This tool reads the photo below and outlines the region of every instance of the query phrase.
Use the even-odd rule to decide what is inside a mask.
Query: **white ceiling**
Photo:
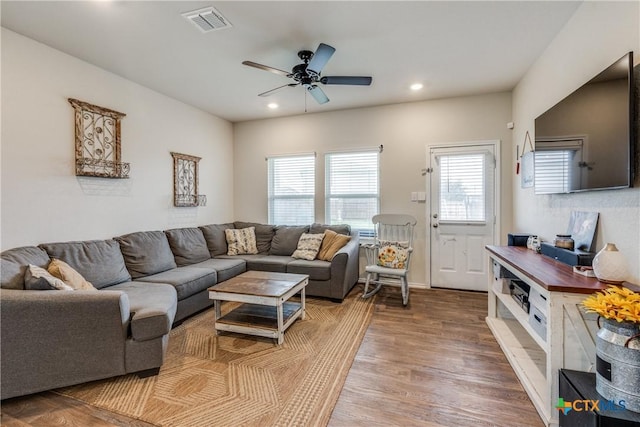
[[[296,53],[302,49],[315,50],[321,41],[337,49],[323,71],[324,75],[371,75],[374,81],[370,87],[321,86],[331,101],[320,106],[308,95],[307,111],[315,112],[511,90],[576,10],[581,2],[547,1],[332,1],[66,1],[1,1],[1,21],[3,26],[159,92],[233,122],[305,113],[305,91],[300,87],[286,88],[268,97],[258,97],[257,94],[290,82],[286,77],[242,65],[244,59],[287,70],[300,62]],[[232,23],[233,27],[203,34],[180,14],[213,5]],[[412,93],[407,87],[414,82],[423,82],[424,90]],[[277,102],[281,108],[272,111],[266,108],[268,102]]]

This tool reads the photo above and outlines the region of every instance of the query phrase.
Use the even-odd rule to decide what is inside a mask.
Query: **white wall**
[[[324,222],[324,156],[325,152],[385,146],[380,158],[381,176],[381,212],[409,213],[417,218],[416,239],[410,281],[425,285],[425,242],[426,204],[410,202],[410,194],[414,191],[426,191],[426,177],[422,176],[421,170],[426,167],[427,145],[448,142],[498,139],[503,141],[503,158],[511,158],[511,132],[505,126],[511,119],[511,93],[492,94],[313,114],[238,123],[234,125],[234,139],[235,215],[238,220],[267,222],[267,163],[264,158],[269,155],[316,152],[316,222]],[[511,180],[507,179],[503,184],[503,207],[502,211],[504,236],[511,226]],[[502,173],[509,178],[506,168]]]
[[[521,144],[528,129],[533,136],[535,118],[629,51],[634,51],[636,65],[640,59],[640,2],[584,2],[567,24],[516,87],[513,94],[513,118],[515,123],[514,144]],[[640,284],[640,187],[640,179],[636,179],[636,188],[620,190],[600,191],[566,195],[535,195],[533,188],[520,189],[519,178],[512,174],[514,211],[514,227],[516,231],[539,234],[544,240],[550,241],[558,234],[566,231],[571,210],[596,211],[600,213],[596,242],[597,249],[612,241],[626,257],[631,269],[630,280]]]
[[[3,249],[46,242],[107,238],[128,232],[198,225],[233,220],[233,144],[231,123],[172,99],[3,28],[2,33],[2,54],[1,205],[1,245]],[[74,98],[125,113],[122,123],[122,160],[131,163],[130,180],[76,177],[74,166],[74,111],[66,98]],[[176,208],[172,207],[173,165],[170,150],[200,157],[200,192],[208,197],[208,206],[196,208]]]

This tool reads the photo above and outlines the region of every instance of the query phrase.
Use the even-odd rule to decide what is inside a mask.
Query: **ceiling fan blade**
[[[305,86],[308,91],[312,96],[319,104],[323,104],[329,101],[329,99],[326,95],[322,90],[321,88],[315,85],[309,85]]]
[[[371,84],[372,81],[372,77],[358,76],[325,76],[320,79],[320,82],[324,84],[335,85],[362,85],[366,86]]]
[[[286,71],[275,68],[261,64],[250,61],[243,61],[242,64],[270,72],[288,77],[292,74],[291,73]]]
[[[259,94],[257,95],[262,97],[270,95],[275,92],[285,87],[293,87],[299,85],[296,83],[289,83],[291,84],[286,84],[281,86]]]
[[[307,67],[307,72],[311,72],[319,75],[324,67],[331,57],[335,51],[333,47],[323,43],[320,43],[314,54]]]

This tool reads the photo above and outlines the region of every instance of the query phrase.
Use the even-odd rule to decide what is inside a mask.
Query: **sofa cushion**
[[[211,259],[219,255],[226,255],[228,250],[227,245],[225,231],[227,229],[233,229],[235,228],[233,223],[228,223],[224,224],[213,224],[199,227],[203,233],[205,239],[210,253]]]
[[[351,239],[351,236],[340,234],[332,230],[328,229],[324,231],[324,238],[318,254],[317,258],[321,260],[330,261],[340,249],[346,245]]]
[[[239,229],[253,227],[255,228],[256,243],[257,249],[259,253],[268,253],[271,247],[271,243],[273,238],[275,234],[275,227],[271,225],[257,223],[236,221],[234,222],[235,228]]]
[[[130,320],[131,334],[134,340],[139,341],[144,341],[160,337],[169,333],[176,314],[177,306],[177,299],[176,292],[173,286],[166,284],[131,282],[126,282],[110,287],[109,290],[116,290],[125,292],[128,297],[132,315]]]
[[[247,270],[263,271],[276,272],[280,272],[285,273],[287,265],[294,260],[292,257],[288,256],[265,255],[258,257],[252,259],[246,260],[247,264]]]
[[[324,233],[317,234],[303,233],[300,238],[296,249],[292,255],[292,257],[297,259],[314,260],[318,253],[322,243],[324,237]]]
[[[211,258],[207,244],[202,231],[198,228],[181,228],[177,229],[165,230],[166,235],[177,266],[184,266],[197,263]]]
[[[162,272],[177,267],[166,236],[163,231],[148,231],[146,232],[137,232],[121,236],[115,239],[119,243],[126,266],[132,278],[136,279],[142,277]]]
[[[230,259],[220,259],[222,258],[211,259],[195,264],[189,266],[193,268],[203,268],[212,269],[217,272],[217,283],[222,282],[238,275],[246,271],[246,261],[242,259]]]
[[[39,267],[46,268],[50,261],[50,259],[46,252],[41,248],[33,246],[26,246],[7,250],[0,253],[0,288],[7,289],[24,289],[25,285],[24,280],[26,271],[29,264],[35,265]]]
[[[83,241],[52,243],[39,245],[52,257],[63,261],[76,271],[96,288],[99,289],[130,280],[131,276],[127,270],[119,245],[115,240],[107,240]]]
[[[177,297],[179,301],[189,297],[214,285],[217,283],[217,272],[212,269],[188,267],[180,267],[176,268],[156,274],[139,278],[135,280],[141,282],[164,283],[174,286],[177,293]]]
[[[339,234],[350,235],[351,233],[351,229],[350,225],[346,224],[341,224],[329,225],[325,224],[313,223],[310,227],[309,233],[315,234],[320,233],[324,233],[324,231],[329,230],[333,231]]]
[[[291,256],[296,249],[300,238],[303,233],[307,233],[309,230],[309,226],[277,226],[274,237],[271,244],[271,248],[269,254],[274,255]]]
[[[228,255],[258,254],[256,243],[255,230],[253,226],[245,229],[227,229],[225,232],[228,248],[227,256]]]
[[[287,264],[287,273],[300,274],[304,274],[309,275],[310,280],[322,281],[331,280],[331,263],[326,261],[318,260],[314,260],[310,261],[306,260],[295,260]]]
[[[26,270],[24,282],[25,282],[25,290],[75,290],[59,278],[55,277],[44,268],[30,264]]]

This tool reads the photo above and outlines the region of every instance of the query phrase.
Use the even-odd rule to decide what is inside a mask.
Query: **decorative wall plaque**
[[[179,207],[193,207],[206,205],[206,196],[198,194],[198,164],[201,158],[189,155],[179,153],[171,152],[174,162],[174,206]]]
[[[128,178],[130,167],[129,163],[121,163],[121,120],[126,114],[94,105],[76,99],[68,98],[69,103],[75,108],[75,148],[76,176],[87,176],[111,178]]]

